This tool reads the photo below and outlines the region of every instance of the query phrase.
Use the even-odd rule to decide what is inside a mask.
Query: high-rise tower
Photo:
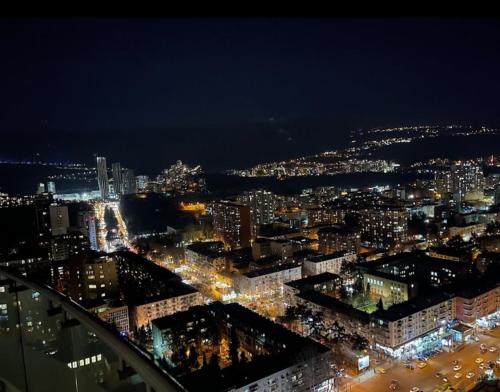
[[[112,170],[114,185],[114,190],[116,195],[121,195],[123,192],[123,183],[122,179],[121,166],[119,162],[117,162],[112,164]]]
[[[97,157],[97,177],[99,188],[100,193],[102,199],[107,199],[109,195],[109,186],[107,170],[106,159],[105,157]]]

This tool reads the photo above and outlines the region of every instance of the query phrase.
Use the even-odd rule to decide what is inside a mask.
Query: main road
[[[500,338],[500,327],[479,335],[479,342],[467,344],[460,350],[456,352],[443,352],[434,357],[430,358],[424,368],[416,367],[417,363],[412,363],[416,366],[414,370],[407,369],[402,363],[395,361],[392,365],[385,368],[385,374],[376,369],[375,374],[361,382],[352,380],[344,383],[341,388],[340,392],[367,392],[390,391],[389,386],[392,380],[398,380],[399,384],[397,391],[407,392],[416,387],[423,391],[433,391],[444,384],[443,377],[447,377],[449,383],[452,387],[465,391],[470,390],[477,382],[477,378],[484,375],[484,370],[480,368],[480,364],[475,362],[477,358],[482,358],[484,366],[489,361],[495,362],[500,353],[500,348],[495,352],[480,353],[480,344],[485,344],[489,348],[493,346],[499,348]],[[461,368],[458,372],[453,370],[453,360],[457,360]],[[495,376],[500,376],[499,366],[495,366]],[[475,375],[471,379],[465,376],[472,371]],[[457,373],[462,375],[458,378],[454,378]],[[437,377],[436,373],[440,373],[442,377]]]

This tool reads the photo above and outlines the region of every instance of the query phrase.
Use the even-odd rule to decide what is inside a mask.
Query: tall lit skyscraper
[[[250,246],[251,234],[251,228],[250,207],[238,203],[234,203],[223,201],[215,202],[212,209],[214,230],[218,238],[219,238],[224,242],[226,246],[232,249],[242,248]]]
[[[498,205],[499,203],[500,205],[500,185],[497,185],[495,189],[494,199],[494,203]]]
[[[135,175],[133,170],[129,169],[124,169],[123,173],[122,174],[122,193],[125,194],[134,194],[137,192],[137,188]]]
[[[38,186],[37,190],[37,194],[41,194],[45,193],[45,184],[43,183],[39,183]]]
[[[109,195],[109,186],[107,170],[106,159],[105,157],[97,157],[97,177],[99,189],[101,196],[102,199],[107,199]]]
[[[256,227],[259,225],[268,224],[273,222],[275,217],[274,214],[278,206],[279,201],[277,196],[270,192],[262,189],[258,190],[246,191],[237,198],[239,202],[250,207],[252,227],[253,233],[256,234]]]
[[[136,184],[138,189],[142,191],[143,190],[145,189],[149,181],[149,177],[145,175],[138,175],[140,176],[136,176]]]
[[[51,193],[55,194],[56,192],[55,183],[53,181],[49,181],[47,184],[47,190],[50,194]]]
[[[117,162],[112,164],[112,170],[114,185],[114,190],[116,195],[121,195],[123,192],[123,184],[122,179],[121,166],[119,162]]]
[[[484,176],[482,167],[477,165],[468,164],[464,163],[465,164],[456,164],[451,166],[451,170],[452,192],[459,193],[462,198],[469,192],[475,191],[484,192]]]

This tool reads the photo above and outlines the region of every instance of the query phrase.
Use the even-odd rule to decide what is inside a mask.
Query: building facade
[[[290,281],[297,280],[302,278],[302,265],[295,263],[286,263],[271,267],[252,271],[241,275],[237,281],[237,290],[242,294],[250,296],[254,296],[270,294],[271,295],[283,289],[283,284]]]
[[[334,273],[335,274],[339,274],[341,270],[342,265],[346,262],[354,262],[357,260],[357,256],[355,253],[351,253],[344,251],[334,253],[325,255],[318,255],[306,257],[303,262],[303,271],[305,276],[312,275],[317,275],[326,272]]]
[[[251,234],[251,228],[250,207],[237,203],[221,201],[222,202],[215,202],[212,207],[213,223],[214,232],[219,239],[223,241],[228,248],[233,249],[248,247],[250,246]]]

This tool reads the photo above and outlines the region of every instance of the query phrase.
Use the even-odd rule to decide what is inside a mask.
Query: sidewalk
[[[346,392],[350,391],[353,387],[370,379],[377,374],[374,368],[370,368],[358,376],[348,376],[350,377],[343,380],[343,381],[339,386],[339,391],[342,392]]]

